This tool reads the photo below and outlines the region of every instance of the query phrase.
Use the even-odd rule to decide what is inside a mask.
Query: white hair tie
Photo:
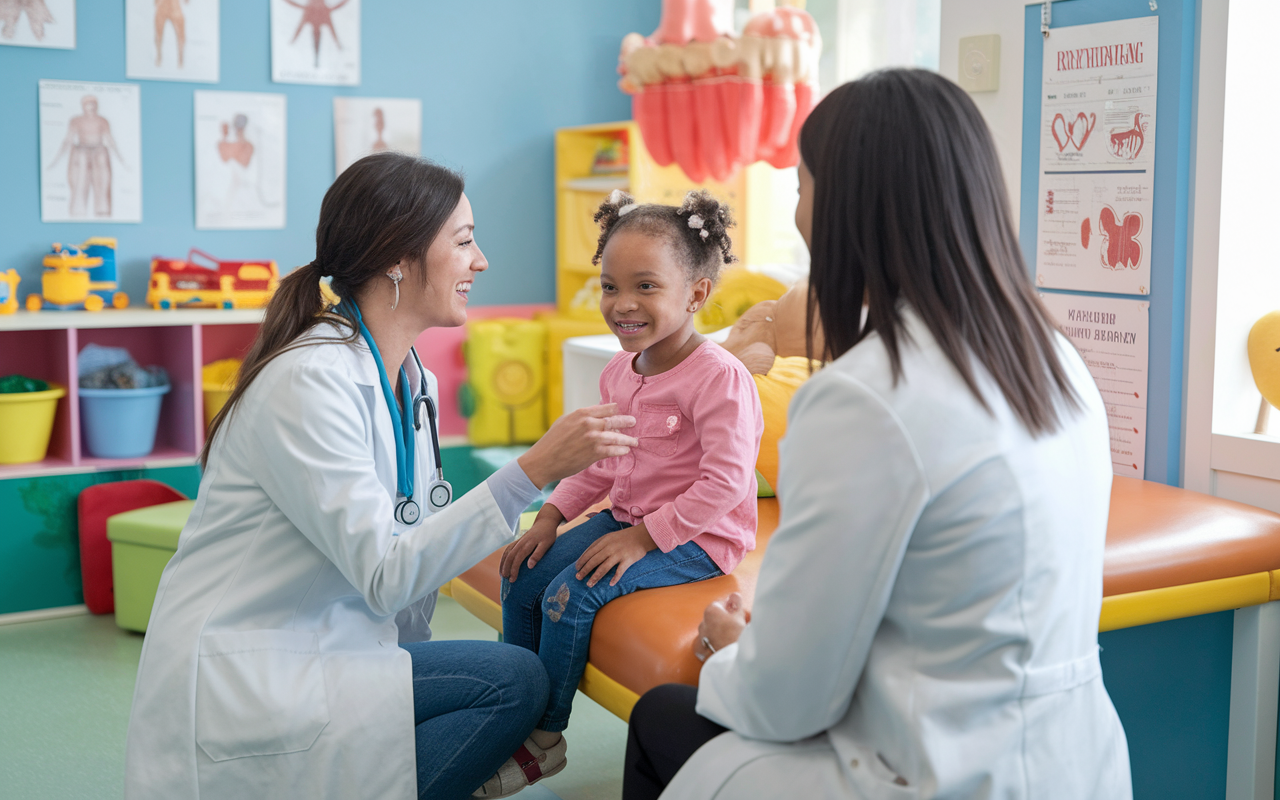
[[[634,202],[623,206],[619,208],[618,213],[620,217],[625,215],[637,209],[638,205]]]
[[[624,216],[637,208],[636,202],[627,194],[623,190],[616,189],[611,191],[607,199],[608,204],[620,206],[618,212],[619,217]]]
[[[702,229],[704,225],[704,219],[697,214],[691,214],[688,220],[688,226],[693,229]]]

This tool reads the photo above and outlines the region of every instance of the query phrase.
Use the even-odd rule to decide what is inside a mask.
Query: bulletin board
[[[1051,39],[1054,29],[1137,18],[1158,17],[1157,123],[1149,143],[1155,151],[1149,232],[1150,286],[1145,294],[1106,293],[1038,287],[1043,294],[1148,301],[1149,332],[1148,370],[1145,403],[1145,462],[1136,476],[1172,485],[1180,485],[1185,327],[1191,161],[1193,79],[1196,3],[1190,0],[1059,0],[1052,3]],[[1021,174],[1020,243],[1027,265],[1035,277],[1040,203],[1043,62],[1046,41],[1041,32],[1042,3],[1025,7],[1022,155]]]

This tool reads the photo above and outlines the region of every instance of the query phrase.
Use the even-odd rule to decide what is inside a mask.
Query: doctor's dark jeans
[[[591,631],[596,613],[609,601],[638,590],[696,582],[723,574],[701,547],[690,541],[666,553],[656,548],[630,566],[616,586],[610,586],[612,570],[593,587],[576,578],[576,561],[590,545],[602,536],[631,526],[617,521],[609,511],[603,511],[580,525],[561,534],[532,570],[523,565],[515,583],[502,579],[504,641],[537,652],[550,680],[550,698],[546,712],[536,727],[549,732],[563,731],[567,727],[574,696],[587,664]]]
[[[525,650],[496,642],[476,641],[432,641],[401,644],[411,655],[415,722],[417,780],[419,797],[435,800],[464,800],[489,779],[526,739],[546,707],[548,692],[547,676],[539,658]]]

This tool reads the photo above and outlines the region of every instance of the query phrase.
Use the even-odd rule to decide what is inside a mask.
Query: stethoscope
[[[387,373],[379,352],[356,304],[343,302],[338,308],[350,312],[357,324],[361,335],[369,347],[378,370],[382,390],[393,420],[397,467],[397,494],[394,516],[397,521],[406,525],[414,525],[420,520],[421,510],[414,498],[415,431],[421,430],[421,407],[426,408],[436,468],[435,479],[427,486],[426,501],[433,513],[446,508],[452,502],[452,487],[444,478],[439,442],[436,407],[428,393],[425,369],[414,347],[409,348],[419,370],[420,392],[416,400],[412,398],[406,371],[402,364],[399,374],[402,402],[397,406]]]

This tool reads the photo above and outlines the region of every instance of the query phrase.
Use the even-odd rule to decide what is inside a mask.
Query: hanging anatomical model
[[[664,0],[660,26],[649,38],[633,33],[624,38],[619,58],[620,89],[633,95],[633,114],[649,153],[661,166],[676,162],[693,181],[729,179],[737,168],[762,159],[779,168],[798,164],[796,140],[800,127],[818,100],[817,73],[822,41],[814,19],[803,10],[786,6],[754,15],[737,37],[731,30],[733,0]]]

